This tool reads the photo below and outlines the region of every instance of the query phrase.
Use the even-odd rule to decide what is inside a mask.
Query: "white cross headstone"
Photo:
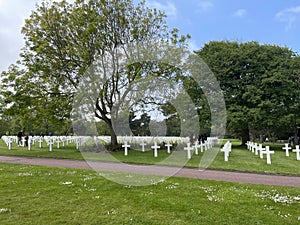
[[[8,147],[9,151],[10,150],[12,149],[12,145],[13,139],[9,136],[2,136],[2,138],[5,142]]]
[[[209,150],[208,149],[208,141],[205,141],[204,143],[205,151]]]
[[[142,146],[142,152],[145,152],[145,148],[146,144],[144,141],[144,139],[140,145]]]
[[[248,142],[247,140],[246,145],[248,150],[250,150],[250,145],[251,145],[249,140]]]
[[[22,137],[22,147],[26,146],[25,145],[26,140],[25,137]]]
[[[193,150],[193,147],[190,146],[190,143],[187,143],[187,147],[184,148],[184,150],[187,150],[187,158],[190,159],[191,159],[191,150]]]
[[[203,153],[203,150],[204,144],[201,140],[200,145],[200,152]]]
[[[124,155],[127,156],[128,154],[128,149],[130,146],[131,145],[127,145],[129,144],[125,141],[123,145],[121,146],[124,147]]]
[[[170,154],[171,150],[172,144],[170,144],[169,140],[166,145],[165,143],[165,145],[167,148],[167,153]]]
[[[289,145],[287,142],[284,147],[281,148],[286,151],[286,156],[289,157],[289,150],[293,148],[289,147]]]
[[[11,150],[12,148],[12,141],[8,136],[8,141],[7,139],[8,145],[8,149]]]
[[[255,143],[253,147],[255,152],[255,155],[258,155],[258,153],[260,146],[259,147],[257,143]]]
[[[66,138],[65,137],[61,137],[62,146],[64,147],[65,145],[65,140]]]
[[[158,157],[158,151],[157,151],[160,147],[159,145],[158,147],[156,140],[154,143],[154,146],[151,146],[152,149],[154,149],[154,157]]]
[[[296,153],[296,156],[297,160],[300,160],[300,152],[299,145],[296,145],[296,149],[291,150]]]
[[[198,152],[199,144],[198,139],[195,143],[194,147],[195,149],[195,154],[198,155],[199,153]]]
[[[224,151],[224,161],[228,162],[226,161],[228,161],[229,154],[231,151],[231,143],[228,141],[227,141],[221,150],[223,153]]]
[[[265,150],[264,152],[263,150],[263,154],[266,154],[267,162],[267,164],[271,164],[271,159],[270,154],[274,154],[275,152],[270,150],[268,145],[267,147],[266,145]]]
[[[28,138],[28,150],[30,151],[31,150],[31,146],[32,138],[30,135]]]
[[[80,138],[76,138],[75,143],[76,141],[76,148],[78,151],[80,144],[81,146],[81,139]]]
[[[54,140],[51,138],[50,137],[49,144],[49,151],[52,152],[53,150],[52,144],[53,145],[54,144]]]
[[[47,143],[48,146],[49,144],[49,151],[52,152],[53,150],[53,145],[55,142],[55,141],[54,137],[50,136],[49,138],[49,136],[46,138],[45,139]]]
[[[252,142],[249,142],[249,151],[252,151]]]
[[[264,152],[266,149],[262,147],[262,144],[259,144],[260,158],[263,159],[263,156]]]
[[[39,144],[39,147],[42,148],[43,138],[41,135],[38,140]]]
[[[57,145],[58,150],[60,147],[60,137],[57,137],[57,141],[56,139]]]
[[[50,140],[49,145],[49,151],[52,152],[53,150],[52,144],[53,146],[53,144]]]

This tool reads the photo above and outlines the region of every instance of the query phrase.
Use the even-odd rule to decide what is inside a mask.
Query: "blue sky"
[[[219,40],[240,41],[244,42],[251,41],[257,41],[263,44],[274,44],[282,46],[286,46],[299,53],[300,53],[300,0],[206,0],[175,0],[173,1],[167,0],[150,1],[150,5],[163,9],[168,14],[168,23],[170,27],[177,27],[183,34],[188,33],[192,35],[192,41],[191,39],[192,48],[199,49],[206,43],[212,40]]]
[[[300,0],[148,0],[148,5],[166,11],[168,24],[170,28],[177,27],[182,34],[190,33],[192,37],[190,41],[191,49],[198,50],[206,43],[213,40],[225,40],[246,42],[249,41],[257,41],[263,44],[274,44],[288,47],[300,54]],[[8,66],[16,61],[23,45],[24,45],[20,31],[25,19],[29,17],[31,9],[32,11],[36,2],[40,2],[40,0],[0,0],[0,71],[6,70]]]

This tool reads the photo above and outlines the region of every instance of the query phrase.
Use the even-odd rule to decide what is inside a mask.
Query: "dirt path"
[[[207,169],[203,170],[188,168],[181,168],[165,166],[151,165],[141,165],[107,162],[98,162],[78,160],[61,159],[41,158],[20,157],[0,156],[0,162],[16,164],[22,164],[35,165],[59,167],[70,168],[74,168],[91,169],[103,171],[124,172],[129,172],[143,174],[147,174],[182,177],[191,178],[235,182],[255,184],[260,184],[280,186],[300,187],[300,176],[280,175],[271,175],[254,173],[213,170]]]

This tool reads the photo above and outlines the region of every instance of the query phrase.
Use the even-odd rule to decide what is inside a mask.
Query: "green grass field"
[[[240,147],[240,142],[237,140],[232,140],[233,148],[228,162],[224,162],[224,156],[222,152],[219,152],[215,159],[209,167],[213,169],[227,170],[242,171],[277,174],[287,174],[300,175],[300,161],[297,161],[295,153],[291,153],[289,158],[285,156],[285,151],[282,150],[282,145],[276,144],[271,144],[271,149],[276,151],[274,155],[271,155],[272,164],[270,165],[266,164],[266,159],[261,159],[248,150],[244,147]],[[9,150],[2,140],[0,142],[0,155],[13,155],[18,156],[41,157],[76,159],[83,160],[83,159],[90,160],[96,160],[109,161],[111,156],[120,161],[127,163],[150,164],[155,164],[162,163],[163,160],[168,158],[169,156],[165,150],[159,150],[157,159],[153,157],[153,149],[145,152],[130,150],[128,156],[125,156],[123,151],[111,153],[112,154],[104,153],[95,153],[85,152],[83,153],[76,149],[74,144],[62,147],[59,149],[53,148],[53,152],[49,152],[49,148],[44,143],[44,147],[41,150],[38,145],[33,147],[31,151],[29,151],[25,148],[19,147],[14,144],[12,150]],[[204,154],[202,153],[196,157],[195,153],[192,158],[184,165],[187,167],[199,167],[200,161]],[[175,159],[173,160],[171,165],[178,165]],[[182,152],[181,157],[186,157],[185,152]]]
[[[299,188],[243,184],[227,182],[213,181],[171,177],[163,182],[147,186],[138,187],[118,184],[106,179],[92,170],[74,169],[21,165],[0,163],[0,218],[1,224],[37,224],[41,225],[46,224],[90,225],[95,224],[151,224],[155,225],[164,224],[168,225],[175,224],[181,225],[188,224],[275,224],[300,224],[300,195]],[[233,149],[228,162],[224,162],[223,153],[219,152],[210,167],[215,169],[248,171],[270,173],[299,174],[300,162],[296,160],[293,154],[287,158],[279,145],[272,145],[272,149],[276,149],[276,154],[272,156],[272,165],[267,165],[266,162],[244,148],[239,147],[239,141],[233,141]],[[59,149],[53,148],[53,152],[49,152],[48,146],[41,149],[34,145],[31,151],[14,145],[12,150],[8,150],[4,142],[0,140],[0,155],[10,155],[34,157],[47,157],[56,158],[109,160],[110,153],[82,153],[72,144]],[[153,157],[153,151],[142,152],[130,150],[128,156],[124,156],[124,152],[115,152],[111,154],[120,161],[131,163],[144,163],[149,164],[158,163],[169,156],[165,150],[160,150],[158,159]],[[193,155],[192,159],[187,162],[186,167],[198,167],[202,154],[198,156]],[[140,179],[147,179],[147,175],[141,175]]]
[[[78,225],[107,224],[151,224],[155,225],[164,224],[168,225],[203,224],[265,224],[300,224],[300,195],[299,188],[279,187],[243,184],[181,178],[170,178],[164,182],[153,185],[140,187],[126,186],[111,182],[97,175],[95,171],[89,170],[56,168],[36,166],[6,164],[0,163],[0,218],[1,224],[17,224],[28,225],[37,224],[41,225],[58,224]]]

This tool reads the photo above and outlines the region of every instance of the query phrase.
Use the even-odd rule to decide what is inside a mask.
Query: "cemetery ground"
[[[230,154],[228,162],[224,162],[224,153],[220,151],[209,168],[213,169],[235,171],[254,172],[268,174],[279,174],[300,175],[300,161],[296,161],[296,154],[290,151],[290,157],[285,157],[285,151],[281,149],[285,144],[275,144],[267,143],[273,151],[274,149],[276,153],[271,156],[272,164],[268,165],[265,158],[261,159],[256,155],[246,149],[246,147],[240,147],[240,140],[231,140],[232,144],[232,151]],[[4,141],[0,140],[0,155],[7,156],[21,156],[45,158],[56,158],[82,160],[92,160],[109,161],[108,153],[104,153],[84,152],[84,158],[82,154],[78,149],[77,151],[74,143],[64,146],[62,146],[58,149],[54,147],[52,152],[49,151],[49,147],[44,142],[43,148],[39,148],[38,144],[34,145],[30,151],[25,147],[18,147],[14,142],[11,150],[8,149]],[[133,150],[129,150],[128,155],[124,156],[124,151],[109,153],[118,160],[125,163],[144,164],[155,164],[160,162],[169,156],[166,150],[158,150],[158,157],[153,157],[153,150],[149,150],[144,152]],[[193,154],[191,159],[187,163],[185,167],[199,168],[199,163],[203,154],[199,150],[199,155]],[[176,166],[176,162],[173,162],[172,166]]]
[[[299,188],[244,184],[236,183],[172,177],[163,182],[154,185],[137,187],[117,184],[97,175],[95,171],[83,169],[72,169],[0,163],[0,218],[1,224],[112,224],[205,224],[300,224],[300,197]]]
[[[138,187],[118,184],[99,176],[96,171],[84,169],[75,169],[0,163],[0,218],[1,224],[181,224],[300,224],[300,188],[247,184],[174,177],[153,185]],[[281,145],[270,145],[272,150],[277,151],[272,156],[272,165],[267,165],[265,158],[261,159],[243,147],[239,147],[239,141],[232,141],[233,146],[228,162],[224,162],[224,155],[221,151],[209,168],[228,170],[248,171],[262,173],[291,174],[300,175],[299,164],[294,153],[290,153],[290,157],[286,157]],[[81,152],[73,144],[55,149],[51,153],[46,145],[41,149],[37,146],[33,146],[31,151],[24,147],[13,146],[12,150],[8,150],[6,145],[0,140],[0,155],[13,155],[33,157],[65,158],[83,160]],[[153,157],[153,150],[144,152],[129,150],[128,156],[124,156],[124,151],[111,153],[121,161],[142,164],[155,163],[168,156],[165,150],[159,150],[157,159]],[[198,167],[201,154],[199,156],[193,155],[186,166],[191,167]],[[89,153],[91,159],[100,159],[99,154],[104,162],[106,154]],[[141,179],[149,175],[140,175]]]

